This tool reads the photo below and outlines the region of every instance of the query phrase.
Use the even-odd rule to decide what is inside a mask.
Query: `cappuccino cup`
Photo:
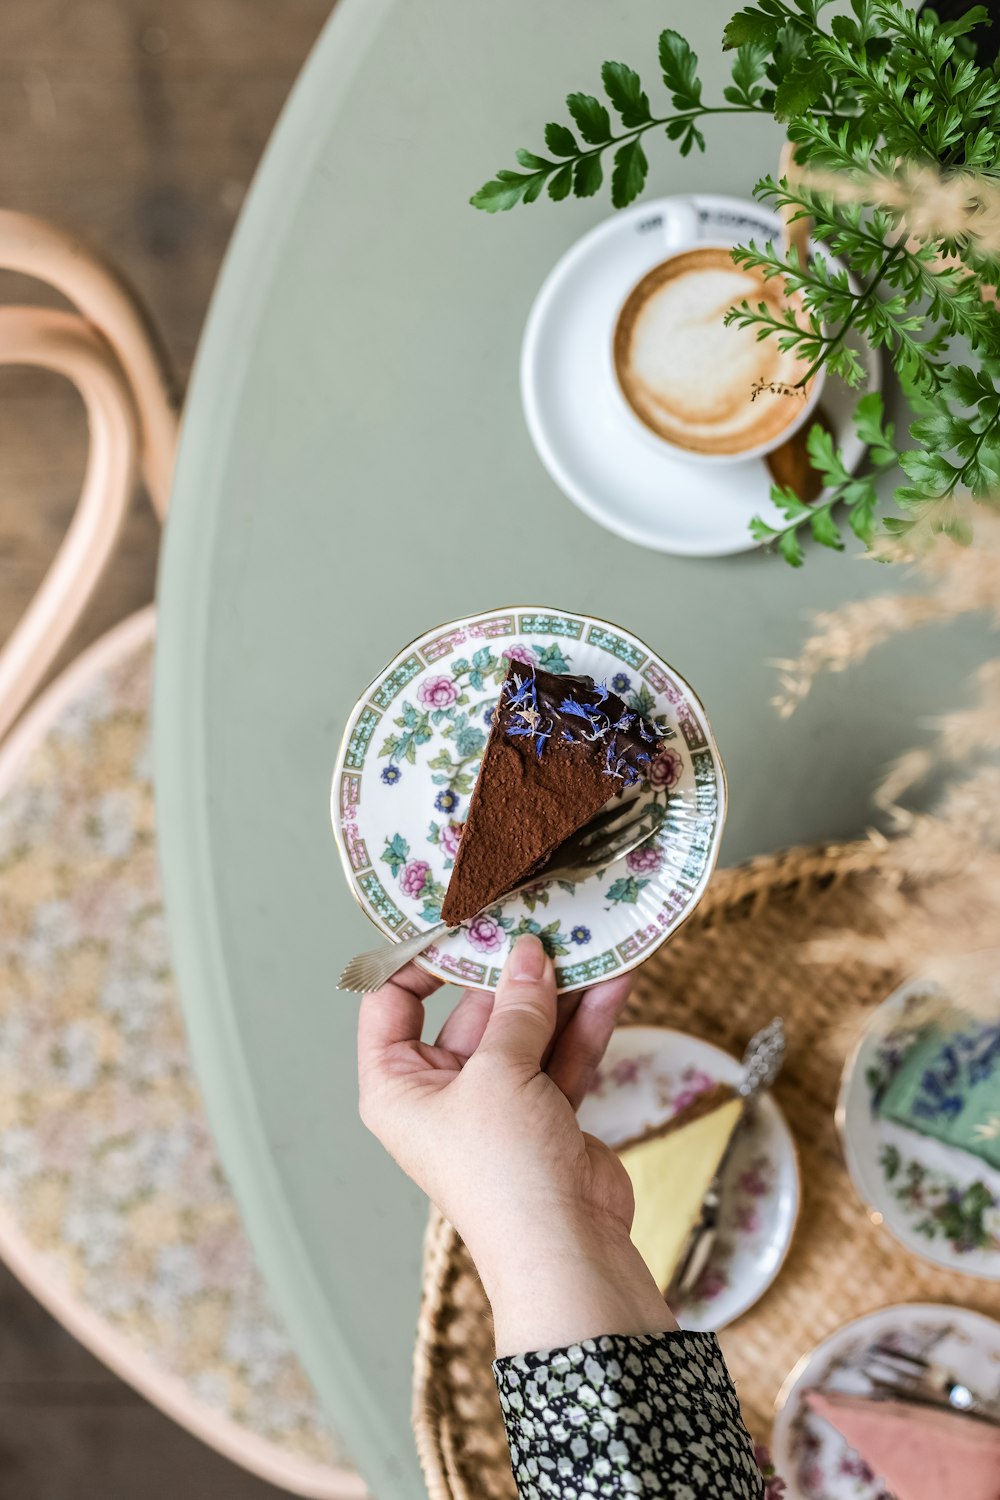
[[[612,384],[630,421],[650,440],[677,456],[706,463],[737,462],[763,456],[786,441],[813,413],[824,381],[822,368],[803,385],[809,366],[792,351],[782,351],[774,334],[758,341],[756,329],[724,324],[726,312],[746,300],[753,308],[762,302],[775,316],[786,316],[790,305],[779,276],[769,280],[734,263],[729,244],[688,243],[651,268],[628,293],[614,323],[611,341]]]

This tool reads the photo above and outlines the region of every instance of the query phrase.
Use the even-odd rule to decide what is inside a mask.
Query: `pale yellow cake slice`
[[[663,1293],[668,1290],[708,1193],[742,1115],[744,1101],[725,1085],[717,1085],[700,1096],[666,1124],[617,1148],[631,1179],[636,1202],[631,1237]]]

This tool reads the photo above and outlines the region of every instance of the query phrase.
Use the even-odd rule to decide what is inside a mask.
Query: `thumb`
[[[482,1050],[503,1056],[508,1061],[538,1070],[554,1033],[557,1012],[554,968],[540,941],[532,935],[522,935],[516,942],[504,967],[481,1045]]]

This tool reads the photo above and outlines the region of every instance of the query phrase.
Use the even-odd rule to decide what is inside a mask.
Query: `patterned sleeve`
[[[584,1500],[590,1495],[605,1497],[661,1497],[665,1500],[762,1500],[764,1483],[716,1337],[712,1334],[674,1332],[661,1335],[605,1336],[565,1348],[498,1359],[494,1367],[520,1500]]]

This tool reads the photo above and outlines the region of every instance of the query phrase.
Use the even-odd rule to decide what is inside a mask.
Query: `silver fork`
[[[639,793],[607,807],[558,849],[544,868],[503,897],[503,901],[529,887],[548,884],[555,880],[579,880],[633,851],[659,830],[665,817],[662,806]],[[358,954],[346,966],[337,985],[341,991],[363,994],[378,989],[407,963],[455,928],[441,923],[400,942]],[[493,902],[487,910],[500,903]]]
[[[935,1405],[947,1406],[996,1424],[1000,1422],[1000,1401],[984,1397],[973,1391],[943,1366],[921,1355],[907,1353],[883,1344],[876,1344],[868,1350],[863,1369],[875,1388],[888,1394],[893,1393]]]
[[[735,1130],[703,1203],[699,1221],[692,1231],[685,1252],[666,1295],[668,1303],[675,1297],[689,1293],[695,1288],[711,1257],[718,1234],[718,1224],[721,1205],[721,1180],[737,1137]],[[776,1017],[752,1037],[743,1054],[743,1076],[736,1090],[743,1100],[744,1112],[753,1099],[771,1087],[780,1072],[784,1060],[786,1045],[784,1026],[781,1018]]]

